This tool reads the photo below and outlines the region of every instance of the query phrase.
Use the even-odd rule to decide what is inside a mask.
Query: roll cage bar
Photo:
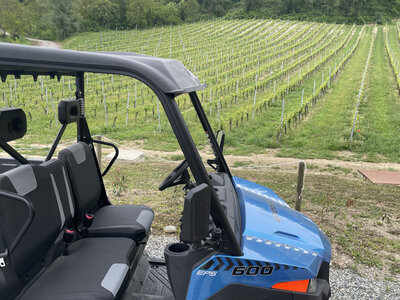
[[[16,45],[0,43],[0,75],[3,83],[8,75],[13,75],[18,79],[22,75],[32,75],[36,82],[38,75],[47,75],[60,80],[61,76],[76,76],[76,98],[81,102],[81,115],[77,124],[77,140],[89,143],[93,142],[85,116],[85,95],[84,76],[85,72],[123,75],[135,78],[148,86],[158,97],[164,109],[171,126],[190,168],[197,185],[204,183],[211,187],[211,215],[215,225],[222,230],[222,241],[218,250],[236,256],[243,255],[240,245],[241,233],[235,234],[227,218],[191,135],[174,98],[182,93],[188,93],[198,115],[204,130],[209,137],[217,162],[219,172],[227,172],[231,178],[229,169],[218,145],[212,129],[207,119],[196,92],[206,87],[197,78],[178,61],[158,58],[130,53],[99,53],[52,49],[47,49],[31,46]]]

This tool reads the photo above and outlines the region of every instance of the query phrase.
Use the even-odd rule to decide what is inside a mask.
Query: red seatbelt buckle
[[[83,226],[86,228],[89,228],[92,224],[94,219],[94,215],[92,214],[86,214],[83,222]]]
[[[64,230],[63,239],[65,243],[69,243],[73,241],[75,237],[75,231],[70,229],[66,229]]]

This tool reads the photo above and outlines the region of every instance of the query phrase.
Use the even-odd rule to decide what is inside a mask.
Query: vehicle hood
[[[233,177],[234,185],[238,194],[240,204],[242,219],[242,248],[244,255],[253,259],[258,260],[272,262],[277,264],[307,269],[312,274],[316,276],[321,265],[322,261],[330,262],[331,256],[331,246],[325,234],[307,217],[301,213],[291,208],[274,192],[270,189],[241,178]]]

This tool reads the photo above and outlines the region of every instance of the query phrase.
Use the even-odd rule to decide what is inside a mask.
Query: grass
[[[305,187],[303,194],[302,211],[309,217],[328,235],[333,247],[333,264],[338,267],[351,267],[361,269],[363,265],[379,269],[382,275],[400,280],[400,270],[398,266],[400,259],[400,229],[399,225],[400,205],[398,198],[400,187],[394,186],[376,185],[362,179],[351,176],[343,177],[335,174],[336,170],[327,171],[323,174],[319,173],[314,173],[310,170],[306,176]],[[111,169],[110,173],[106,177],[105,183],[110,197],[115,204],[147,204],[155,210],[155,219],[153,225],[153,234],[162,234],[165,225],[174,225],[179,228],[179,221],[183,207],[183,192],[181,186],[170,188],[163,192],[158,192],[158,185],[177,164],[158,161],[149,161],[138,164],[119,164]],[[297,177],[296,173],[288,173],[278,169],[255,170],[249,169],[232,169],[233,175],[245,178],[273,189],[292,207],[294,207]]]
[[[326,158],[330,159],[337,158],[337,152],[351,149],[349,138],[353,113],[357,98],[358,91],[360,86],[372,35],[372,28],[369,29],[361,42],[353,57],[341,72],[340,76],[336,82],[332,84],[330,89],[323,99],[318,102],[315,110],[311,111],[311,115],[296,129],[295,129],[282,139],[282,147],[278,154],[280,156],[306,158]]]
[[[378,32],[376,45],[373,53],[371,70],[368,74],[366,85],[368,87],[365,100],[360,108],[360,121],[358,126],[361,131],[356,137],[356,144],[353,150],[358,152],[365,153],[367,159],[371,161],[375,161],[379,160],[379,156],[382,155],[393,161],[398,161],[400,157],[398,149],[400,142],[399,130],[400,126],[400,103],[397,89],[395,85],[394,76],[384,46],[384,34],[381,27]],[[396,47],[400,46],[397,43]]]
[[[282,108],[282,101],[278,99],[263,113],[258,115],[255,119],[250,122],[244,122],[237,128],[226,136],[227,144],[234,147],[233,151],[227,153],[239,154],[244,155],[252,153],[262,153],[267,148],[277,148],[281,146],[276,140],[276,129],[280,124]],[[313,94],[314,80],[317,88],[321,83],[322,77],[327,78],[330,69],[334,69],[334,65],[338,63],[338,57],[345,53],[355,41],[359,31],[358,30],[349,43],[330,60],[327,64],[323,66],[304,81],[300,86],[296,87],[288,94],[284,96],[285,100],[285,112],[291,111],[295,108],[299,108],[301,104],[302,90],[304,90],[304,99]],[[307,65],[302,68],[307,68]]]

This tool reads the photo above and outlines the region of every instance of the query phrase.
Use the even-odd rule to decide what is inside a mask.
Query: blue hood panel
[[[316,278],[323,261],[330,262],[331,256],[331,246],[327,238],[309,218],[292,209],[276,194],[271,190],[258,184],[233,176],[233,182],[238,195],[242,220],[242,244],[243,256],[231,256],[218,253],[208,258],[192,271],[188,292],[186,299],[193,299],[200,300],[207,299],[225,287],[231,284],[239,284],[270,289],[275,283]],[[234,273],[235,268],[245,268],[246,275]],[[258,273],[263,268],[272,268],[270,274],[264,274]]]
[[[323,261],[330,262],[331,254],[331,246],[327,238],[311,220],[302,214],[292,209],[275,193],[271,190],[255,183],[233,176],[233,182],[238,195],[242,220],[242,248],[244,256],[236,257],[217,253],[208,258],[192,271],[188,292],[186,299],[205,300],[230,284],[239,284],[265,288],[272,288],[276,283],[316,278]],[[261,274],[261,268],[271,268],[271,272],[267,274]],[[246,274],[242,273],[238,274],[233,271],[237,268],[241,269],[245,268]]]
[[[241,206],[243,232],[242,241],[242,248],[245,256],[257,260],[261,260],[294,266],[308,269],[312,273],[317,275],[322,260],[330,263],[331,253],[331,246],[325,234],[308,218],[299,212],[292,209],[275,193],[272,190],[252,182],[237,177],[233,177],[233,181],[236,188]]]

